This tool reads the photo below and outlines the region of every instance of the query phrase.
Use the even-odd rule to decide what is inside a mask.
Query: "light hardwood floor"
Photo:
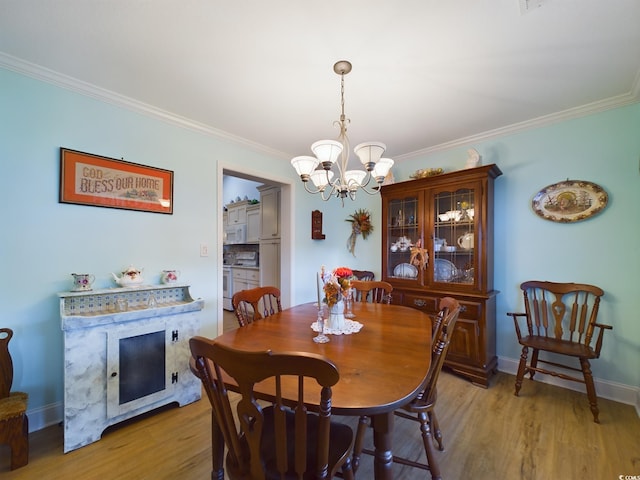
[[[437,410],[444,436],[445,452],[437,452],[444,480],[550,480],[616,480],[621,475],[640,475],[640,421],[633,407],[600,399],[601,425],[593,423],[586,395],[537,382],[525,381],[520,398],[513,395],[514,376],[498,373],[489,389],[481,389],[454,375],[443,373],[440,380]],[[3,480],[36,479],[128,480],[133,479],[210,479],[210,408],[205,396],[201,401],[184,407],[168,408],[112,428],[105,433],[100,441],[66,454],[62,453],[62,427],[54,426],[30,434],[30,462],[26,467],[10,472],[8,449],[0,446],[0,476]],[[417,423],[397,418],[394,438],[395,452],[404,456],[424,459]],[[394,464],[395,479],[408,480],[431,478],[426,472]],[[372,480],[373,458],[365,455],[357,479]],[[355,425],[356,419],[346,419]],[[371,443],[370,431],[366,440]]]

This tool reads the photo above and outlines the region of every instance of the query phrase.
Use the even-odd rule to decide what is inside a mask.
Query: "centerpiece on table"
[[[329,309],[329,316],[327,326],[329,329],[342,330],[345,328],[345,317],[344,313],[345,307],[345,299],[348,294],[351,287],[351,278],[354,276],[352,270],[346,267],[339,267],[335,269],[330,273],[325,272],[325,267],[322,266],[320,275],[323,282],[324,300]]]

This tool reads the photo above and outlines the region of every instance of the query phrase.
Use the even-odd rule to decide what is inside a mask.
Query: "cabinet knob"
[[[414,301],[414,305],[420,307],[425,307],[427,304],[428,303],[424,300],[420,299],[415,299]]]

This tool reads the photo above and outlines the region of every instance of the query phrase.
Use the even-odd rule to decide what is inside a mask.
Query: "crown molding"
[[[257,143],[170,112],[131,98],[91,84],[19,58],[0,52],[0,67],[7,69],[97,100],[127,109],[162,121],[170,124],[216,138],[234,143],[260,153],[281,158],[289,158],[286,154]]]
[[[395,161],[409,160],[432,153],[491,139],[532,129],[547,126],[552,124],[577,118],[604,111],[633,104],[640,102],[640,68],[636,73],[632,87],[628,93],[562,111],[488,131],[473,135],[394,157]]]
[[[0,51],[0,67],[31,77],[86,96],[155,118],[173,125],[237,144],[262,154],[285,159],[290,157],[286,154],[249,140],[175,114],[60,73],[4,53]],[[633,104],[640,101],[640,70],[638,70],[631,89],[628,93],[547,115],[451,141],[394,157],[395,161],[405,161],[429,154],[483,141],[589,115],[600,112]]]

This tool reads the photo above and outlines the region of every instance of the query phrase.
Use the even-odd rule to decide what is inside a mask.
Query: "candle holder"
[[[352,319],[350,318],[355,318],[355,315],[352,310],[353,304],[353,297],[354,291],[353,293],[354,288],[350,288],[346,290],[344,298],[345,298],[345,310],[344,317],[347,318]]]
[[[326,315],[324,314],[324,310],[320,304],[319,304],[317,320],[318,332],[317,336],[313,338],[313,341],[317,343],[326,343],[330,341],[329,337],[324,333],[325,326],[326,320]]]

